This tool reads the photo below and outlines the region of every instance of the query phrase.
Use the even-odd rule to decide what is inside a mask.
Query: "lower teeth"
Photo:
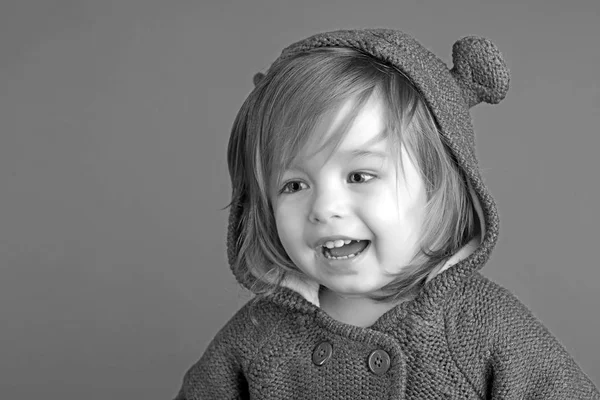
[[[324,255],[327,259],[336,260],[341,260],[353,258],[357,256],[363,252],[365,250],[364,249],[356,253],[351,254],[347,256],[342,256],[338,257],[331,255],[331,253],[327,250],[328,251],[324,251]]]
[[[340,260],[352,258],[361,253],[359,251],[358,253],[352,254],[351,254],[347,256],[336,257],[329,254],[326,254],[326,258],[329,259],[336,260]]]

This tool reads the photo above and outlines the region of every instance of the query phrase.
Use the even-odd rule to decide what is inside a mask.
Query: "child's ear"
[[[470,108],[482,102],[497,104],[505,97],[509,87],[510,76],[508,68],[502,55],[497,47],[487,39],[479,37],[469,36],[459,40],[453,45],[452,56],[454,67],[450,70],[462,91],[463,97]]]
[[[253,78],[253,83],[256,87],[261,82],[265,75],[262,73],[259,72],[255,74]]]

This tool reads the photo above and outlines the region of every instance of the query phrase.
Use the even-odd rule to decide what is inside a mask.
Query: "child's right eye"
[[[281,193],[294,193],[303,189],[307,189],[307,185],[305,183],[298,181],[293,181],[286,183],[281,190]]]

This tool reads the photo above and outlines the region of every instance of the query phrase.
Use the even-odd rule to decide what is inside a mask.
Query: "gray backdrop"
[[[477,107],[473,113],[483,174],[499,204],[502,236],[485,274],[510,288],[549,327],[596,383],[600,384],[600,274],[597,253],[600,248],[599,186],[600,1],[569,0],[359,1],[327,0],[296,1],[4,0],[0,2],[0,330],[0,398],[89,399],[162,399],[174,397],[186,369],[199,358],[210,338],[248,297],[236,284],[225,261],[225,210],[230,190],[225,158],[227,141],[234,116],[252,86],[252,74],[267,67],[285,45],[318,31],[340,28],[384,26],[406,30],[448,62],[453,41],[464,35],[475,34],[491,37],[505,54],[512,72],[512,87],[504,104]]]

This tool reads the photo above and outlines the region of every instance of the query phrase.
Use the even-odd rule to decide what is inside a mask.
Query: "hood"
[[[488,259],[496,243],[499,230],[499,222],[495,203],[481,177],[475,151],[475,138],[469,109],[482,102],[496,104],[505,97],[509,84],[509,72],[501,54],[495,45],[487,39],[478,37],[466,37],[459,40],[453,45],[452,53],[453,67],[449,69],[446,64],[409,35],[400,31],[384,29],[367,29],[329,32],[315,35],[291,45],[284,49],[277,62],[297,53],[320,47],[349,47],[371,55],[394,66],[404,73],[421,93],[437,121],[442,135],[467,178],[471,194],[481,225],[480,235],[472,241],[443,265],[437,274],[443,276],[448,268],[452,270],[452,281],[462,280],[471,275],[482,267]],[[231,266],[239,250],[239,239],[242,204],[231,204],[227,240],[228,259]],[[314,304],[318,305],[318,287],[308,283],[295,281],[284,284]],[[233,271],[237,279],[244,287],[251,289],[256,278],[246,271]],[[255,85],[265,76],[260,73],[255,75]]]

